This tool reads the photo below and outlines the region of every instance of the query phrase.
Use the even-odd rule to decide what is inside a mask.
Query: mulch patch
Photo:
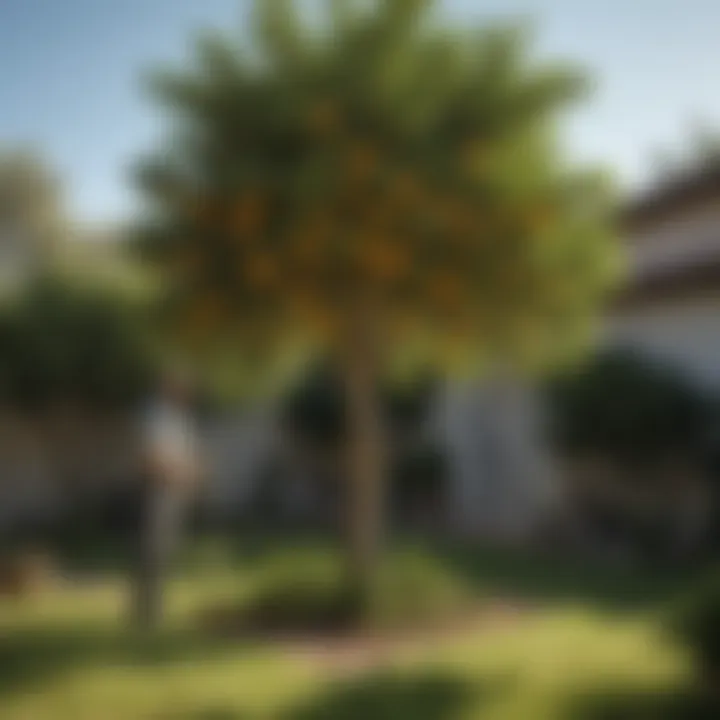
[[[450,617],[441,622],[425,626],[398,630],[366,630],[329,624],[324,627],[310,627],[303,630],[287,631],[252,625],[236,610],[216,611],[202,618],[203,627],[212,632],[266,642],[283,650],[290,656],[304,663],[311,663],[332,674],[342,676],[376,669],[406,654],[436,647],[445,642],[450,642],[475,631],[494,632],[511,627],[525,616],[530,608],[515,602],[489,602],[471,611]]]

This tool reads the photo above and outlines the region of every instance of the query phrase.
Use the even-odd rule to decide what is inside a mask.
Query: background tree
[[[62,277],[69,282],[116,289],[120,293],[148,297],[153,289],[153,278],[146,275],[134,256],[129,252],[128,233],[120,226],[92,229],[84,228],[67,214],[63,203],[62,178],[55,173],[40,155],[18,150],[4,151],[0,150],[0,292],[21,290],[39,279],[47,276]]]
[[[67,221],[62,210],[58,182],[40,158],[28,152],[0,152],[0,286],[14,285],[50,262],[58,242],[67,230]]]
[[[576,368],[553,379],[547,390],[551,440],[567,464],[567,491],[578,511],[585,514],[587,526],[626,544],[627,548],[657,560],[684,557],[708,544],[710,526],[716,522],[717,470],[718,398],[693,382],[673,366],[624,348],[609,349]]]
[[[361,12],[353,2],[334,2],[317,26],[303,27],[292,1],[258,1],[253,44],[209,34],[200,41],[195,68],[157,77],[155,87],[172,110],[176,131],[157,162],[149,162],[142,175],[151,200],[143,246],[165,271],[170,290],[166,306],[178,329],[202,351],[236,349],[238,358],[256,356],[266,368],[305,357],[310,349],[328,353],[343,380],[347,413],[347,520],[350,576],[360,589],[368,589],[380,544],[386,463],[379,386],[384,374],[433,366],[479,370],[497,361],[541,362],[573,345],[612,275],[609,249],[610,201],[598,176],[577,171],[561,156],[556,137],[558,113],[582,91],[581,77],[566,68],[538,64],[528,52],[526,34],[514,29],[492,28],[462,32],[439,26],[429,0],[387,0]]]
[[[699,463],[707,448],[716,414],[716,400],[691,383],[672,367],[650,361],[630,351],[612,350],[596,357],[571,373],[565,372],[550,383],[548,390],[549,403],[552,413],[552,437],[560,449],[569,456],[588,456],[606,459],[628,467],[642,468],[667,464],[680,457]]]
[[[78,407],[86,411],[108,415],[131,409],[147,389],[154,374],[155,350],[150,344],[142,313],[144,308],[140,302],[107,289],[71,284],[61,279],[42,277],[29,284],[20,294],[0,307],[0,346],[4,349],[0,358],[0,403],[17,411],[37,416],[64,406]]]

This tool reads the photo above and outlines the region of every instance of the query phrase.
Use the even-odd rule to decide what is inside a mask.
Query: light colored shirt
[[[147,407],[142,420],[142,438],[145,454],[152,473],[161,482],[186,484],[195,481],[199,467],[199,450],[196,429],[189,414],[179,407],[169,402],[160,400],[153,402]]]

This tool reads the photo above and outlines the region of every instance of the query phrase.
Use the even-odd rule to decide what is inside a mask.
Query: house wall
[[[700,296],[654,303],[629,309],[609,320],[604,340],[608,344],[630,348],[676,367],[694,381],[704,387],[720,389],[720,291],[716,294],[704,294]]]
[[[137,429],[131,419],[109,421],[98,418],[43,418],[43,423],[26,421],[16,416],[7,415],[0,419],[0,530],[30,522],[49,520],[63,515],[77,497],[101,497],[137,481],[141,469]],[[247,500],[263,468],[277,446],[277,436],[268,411],[263,411],[220,418],[204,424],[201,429],[205,474],[201,490],[204,504],[219,518],[235,513]]]
[[[643,301],[641,297],[609,317],[602,344],[618,345],[634,349],[675,366],[703,385],[720,388],[720,286],[690,287],[679,292],[656,295],[653,300]],[[649,277],[663,277],[720,260],[720,204],[706,201],[634,230],[629,239],[630,261],[630,282],[643,281]]]
[[[137,478],[138,457],[132,429],[127,422],[115,419],[85,418],[64,414],[33,421],[10,414],[0,416],[0,529],[61,516],[75,497],[91,497],[96,493],[102,495]]]
[[[202,428],[205,471],[206,475],[203,490],[203,499],[206,508],[218,519],[230,519],[248,505],[264,470],[281,449],[281,443],[272,407],[261,407],[253,411],[225,416],[211,421]]]
[[[657,273],[670,270],[674,271],[688,264],[702,262],[717,257],[720,252],[720,204],[706,202],[674,213],[670,216],[647,225],[631,229],[627,239],[631,265],[632,277],[641,278],[650,273]]]
[[[449,386],[441,398],[436,412],[437,432],[447,450],[450,469],[450,525],[455,534],[463,537],[490,538],[511,541],[522,540],[533,534],[561,501],[556,465],[543,435],[544,426],[541,405],[535,387],[516,378],[497,378],[473,384],[461,384]]]

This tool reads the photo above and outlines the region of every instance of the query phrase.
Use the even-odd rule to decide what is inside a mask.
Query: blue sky
[[[243,0],[0,0],[0,146],[31,145],[45,154],[67,182],[67,202],[77,218],[93,222],[116,221],[132,211],[133,197],[127,181],[127,166],[162,132],[162,123],[140,89],[141,72],[162,62],[176,62],[187,56],[192,32],[203,25],[229,28],[243,24],[248,3]],[[594,73],[599,84],[593,98],[568,121],[567,145],[581,158],[598,159],[616,169],[624,183],[637,186],[647,174],[654,150],[678,148],[695,119],[720,126],[720,44],[716,33],[720,23],[720,2],[714,0],[442,0],[443,10],[455,19],[480,21],[489,16],[528,16],[536,20],[540,53],[578,61]]]

